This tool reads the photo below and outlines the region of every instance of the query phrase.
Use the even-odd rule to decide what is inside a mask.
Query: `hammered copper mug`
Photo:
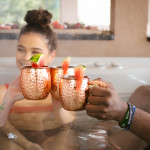
[[[61,66],[57,67],[52,67],[50,68],[51,78],[51,88],[50,92],[52,96],[53,97],[58,100],[60,100],[61,96],[60,98],[59,90],[59,86],[61,79],[61,78],[63,75],[63,70]],[[74,67],[73,66],[69,66],[67,73],[67,75],[74,75]]]
[[[29,100],[41,100],[45,99],[48,95],[50,91],[51,85],[51,80],[50,71],[48,67],[47,66],[35,68],[32,68],[32,66],[23,66],[25,67],[21,68],[21,75],[20,84],[22,92],[22,93],[24,97],[25,98]]]
[[[84,109],[87,102],[86,99],[88,95],[88,83],[89,79],[86,75],[83,79],[81,87],[79,91],[76,90],[77,81],[74,76],[63,76],[60,83],[60,91],[61,101],[63,108],[69,111],[73,111],[82,110]]]

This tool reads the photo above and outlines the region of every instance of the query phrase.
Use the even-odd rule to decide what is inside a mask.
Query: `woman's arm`
[[[13,102],[11,102],[9,96],[6,94],[3,99],[3,100],[0,105],[0,127],[4,126],[6,121],[11,108],[13,106]]]
[[[18,100],[20,100],[24,98],[21,91],[20,86],[20,76],[17,77],[17,78],[10,83],[9,87],[4,96],[4,97],[0,103],[0,127],[4,126],[6,121],[11,108],[12,107],[14,102]]]
[[[90,91],[91,95],[88,98],[89,105],[86,105],[86,110],[88,115],[94,117],[98,119],[107,120],[115,120],[119,122],[117,123],[121,123],[123,120],[125,115],[128,108],[128,107],[127,103],[120,99],[117,92],[116,91],[110,83],[109,86],[105,88],[97,86],[93,87],[94,88]],[[130,127],[130,131],[137,135],[141,138],[148,142],[150,142],[150,114],[141,110],[137,108],[133,117],[133,119]]]
[[[6,89],[4,89],[4,86],[1,86],[0,92],[2,97],[3,97],[0,101],[1,101],[0,108],[0,132],[1,132],[9,138],[10,138],[10,140],[23,147],[26,149],[31,150],[43,150],[40,145],[31,142],[25,137],[11,124],[7,118],[11,108],[13,105],[15,101],[20,100],[24,98],[20,89],[20,76],[19,76],[9,84],[9,87],[6,92]]]

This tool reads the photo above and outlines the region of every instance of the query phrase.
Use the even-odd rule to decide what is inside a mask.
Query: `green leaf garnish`
[[[37,63],[38,62],[40,57],[42,57],[40,56],[44,54],[37,54],[33,56],[30,58],[30,61]]]

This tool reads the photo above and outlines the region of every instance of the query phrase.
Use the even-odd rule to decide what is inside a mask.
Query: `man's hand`
[[[124,119],[123,118],[128,106],[127,105],[126,103],[119,98],[118,94],[111,83],[104,81],[100,79],[96,79],[98,80],[93,80],[98,82],[102,84],[100,84],[93,87],[90,91],[90,95],[88,98],[88,104],[87,104],[85,109],[86,109],[88,115],[92,117],[94,117],[98,119],[107,120],[115,120],[119,122],[120,122]]]

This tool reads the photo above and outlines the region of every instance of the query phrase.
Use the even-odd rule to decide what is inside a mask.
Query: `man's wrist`
[[[131,126],[132,121],[136,108],[137,107],[130,103],[126,103],[128,104],[128,108],[121,123],[119,123],[119,125],[120,127],[125,129],[128,130],[130,129],[130,124]]]
[[[121,110],[119,114],[120,114],[117,120],[119,122],[117,123],[122,123],[123,120],[125,116],[128,109],[128,104],[126,102],[122,101],[122,105]]]

